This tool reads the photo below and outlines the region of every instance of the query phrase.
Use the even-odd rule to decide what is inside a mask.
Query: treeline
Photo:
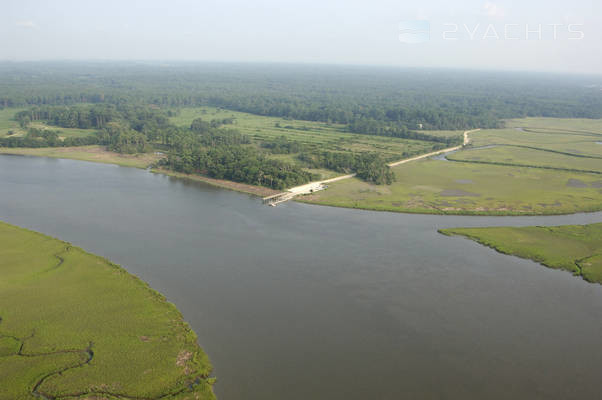
[[[44,121],[51,125],[67,128],[78,128],[82,129],[103,128],[105,124],[117,118],[120,113],[114,105],[103,105],[71,107],[59,106],[47,106],[35,107],[16,113],[14,118],[18,121],[21,127],[25,127],[33,121]]]
[[[293,164],[268,158],[254,147],[241,144],[249,140],[234,130],[205,132],[201,134],[180,130],[174,138],[172,149],[164,165],[176,171],[188,173],[198,173],[218,179],[224,179],[268,187],[274,189],[281,189],[304,184],[319,177],[310,173]],[[225,139],[231,135],[236,139]],[[214,143],[210,146],[203,145],[206,143]],[[220,138],[217,142],[214,138]]]
[[[136,131],[143,132],[149,139],[153,140],[159,137],[159,131],[169,127],[168,117],[165,111],[146,105],[133,105],[125,103],[121,103],[116,105],[107,104],[65,106],[40,106],[21,111],[15,114],[15,118],[23,128],[33,121],[43,120],[50,125],[67,128],[89,129],[93,128],[102,129],[112,122],[119,122]]]
[[[297,157],[313,168],[324,168],[343,173],[356,173],[358,177],[370,182],[377,184],[392,184],[395,180],[395,175],[387,165],[384,159],[379,154],[373,153],[364,153],[358,154],[324,151],[313,153],[302,153]]]

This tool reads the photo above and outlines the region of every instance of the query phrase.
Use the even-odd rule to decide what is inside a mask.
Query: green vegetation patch
[[[0,399],[8,400],[44,398],[63,399],[107,397],[156,399],[171,396],[178,398],[214,399],[209,377],[211,366],[207,356],[198,345],[196,336],[173,305],[139,279],[109,261],[47,236],[0,222],[0,361]]]
[[[494,249],[502,253],[533,260],[551,268],[565,270],[581,277],[589,282],[602,283],[602,223],[586,225],[572,225],[549,227],[502,227],[480,228],[463,228],[443,229],[438,232],[448,235],[461,235]]]

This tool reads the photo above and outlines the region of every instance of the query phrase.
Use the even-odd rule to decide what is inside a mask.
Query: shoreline
[[[188,174],[169,170],[162,168],[152,168],[148,171],[152,173],[165,175],[171,177],[205,183],[212,186],[250,195],[261,198],[282,193],[283,192],[265,187],[258,186],[242,183],[226,180],[212,178],[196,174]]]
[[[149,172],[177,178],[200,182],[216,187],[250,195],[261,198],[286,192],[287,190],[280,191],[268,188],[225,180],[216,179],[195,174],[187,174],[173,171],[162,168],[149,168],[152,164],[162,157],[148,153],[154,161],[146,163],[150,158],[143,158],[133,155],[124,155],[105,150],[98,146],[82,146],[80,147],[50,148],[0,148],[0,155],[11,155],[70,159],[79,161],[118,165],[122,167],[130,167],[149,170]],[[441,215],[509,217],[517,216],[544,216],[567,215],[582,213],[592,213],[602,211],[602,207],[598,208],[580,210],[575,212],[567,212],[561,211],[557,212],[535,213],[512,211],[489,212],[485,211],[444,211],[433,209],[403,209],[373,208],[357,206],[351,206],[323,203],[303,199],[304,196],[298,196],[291,200],[301,203],[323,206],[382,212],[389,212],[405,214]],[[95,152],[80,151],[91,149]],[[97,157],[97,153],[105,158]]]
[[[400,214],[436,215],[445,216],[464,216],[487,217],[534,217],[570,215],[594,213],[601,212],[602,208],[587,210],[581,210],[573,212],[528,213],[526,212],[498,212],[470,211],[456,212],[452,211],[448,212],[434,209],[403,209],[371,208],[356,206],[349,206],[316,202],[297,197],[293,201],[305,204],[328,207],[341,208],[356,210],[383,212],[388,212]]]
[[[158,161],[163,157],[152,153],[145,153],[133,155],[116,153],[106,150],[103,146],[97,145],[89,146],[59,147],[26,148],[22,147],[8,148],[10,147],[0,147],[0,154],[26,156],[43,157],[64,159],[68,159],[106,164],[112,164],[124,167],[130,167],[142,169],[146,169],[150,165]]]
[[[599,271],[602,264],[591,261],[599,256],[596,249],[590,249],[590,253],[582,253],[576,250],[572,253],[573,258],[564,259],[556,257],[553,253],[554,244],[548,245],[553,241],[563,240],[562,245],[572,248],[566,244],[571,241],[583,244],[588,233],[595,237],[601,223],[594,223],[590,224],[543,226],[504,227],[454,228],[438,229],[437,233],[451,237],[461,237],[475,242],[499,253],[532,261],[548,268],[569,272],[574,276],[581,277],[585,282],[602,285],[602,275]],[[574,235],[575,229],[584,234],[581,238]],[[525,240],[533,241],[528,245],[524,244]],[[521,241],[514,236],[521,236]],[[502,232],[502,237],[496,234]]]

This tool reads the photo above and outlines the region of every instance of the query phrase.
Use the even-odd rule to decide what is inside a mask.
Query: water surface
[[[551,270],[529,261],[502,255],[466,239],[441,236],[437,228],[463,226],[556,224],[602,222],[602,213],[547,217],[470,217],[410,215],[372,212],[287,203],[274,208],[263,206],[257,198],[129,168],[67,160],[9,156],[0,156],[0,219],[64,239],[125,266],[175,303],[198,334],[200,342],[213,361],[218,382],[215,389],[221,400],[344,399],[539,399],[597,398],[602,390],[602,286],[587,283],[564,272]]]

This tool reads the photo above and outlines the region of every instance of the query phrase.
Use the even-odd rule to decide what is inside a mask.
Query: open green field
[[[490,247],[502,253],[513,255],[533,260],[551,268],[566,270],[590,282],[602,283],[602,223],[586,225],[574,225],[551,227],[517,227],[469,228],[462,228],[444,229],[439,232],[448,235],[461,235]]]
[[[205,121],[209,122],[214,119],[234,118],[235,122],[232,126],[241,132],[249,136],[257,143],[283,136],[290,140],[304,145],[313,150],[324,150],[359,153],[364,152],[377,152],[383,155],[387,161],[396,161],[410,156],[430,152],[435,144],[431,142],[388,137],[350,133],[344,130],[344,125],[310,121],[288,120],[283,118],[263,116],[209,107],[200,107],[198,108],[184,108],[179,110],[179,115],[170,119],[173,124],[180,126],[189,126],[195,118],[201,118]],[[462,136],[463,132],[447,131],[433,131],[439,136]],[[424,131],[430,134],[432,131]]]
[[[196,335],[183,320],[178,310],[161,295],[118,266],[57,239],[0,222],[0,359],[0,400],[49,399],[114,399],[118,398],[163,399],[213,399],[211,365],[206,355],[198,345]]]
[[[556,125],[569,130],[571,120],[527,119],[531,127],[536,127],[539,122],[547,131],[525,131],[512,128],[484,130],[470,134],[471,143],[463,150],[447,155],[447,160],[433,159],[405,164],[393,168],[397,181],[389,186],[380,187],[354,179],[334,183],[327,190],[299,199],[308,202],[327,205],[389,211],[464,214],[520,215],[531,214],[558,214],[602,210],[602,146],[596,132],[602,124],[597,120],[576,120],[574,129],[587,129],[588,133],[580,132],[554,131],[549,127]]]

